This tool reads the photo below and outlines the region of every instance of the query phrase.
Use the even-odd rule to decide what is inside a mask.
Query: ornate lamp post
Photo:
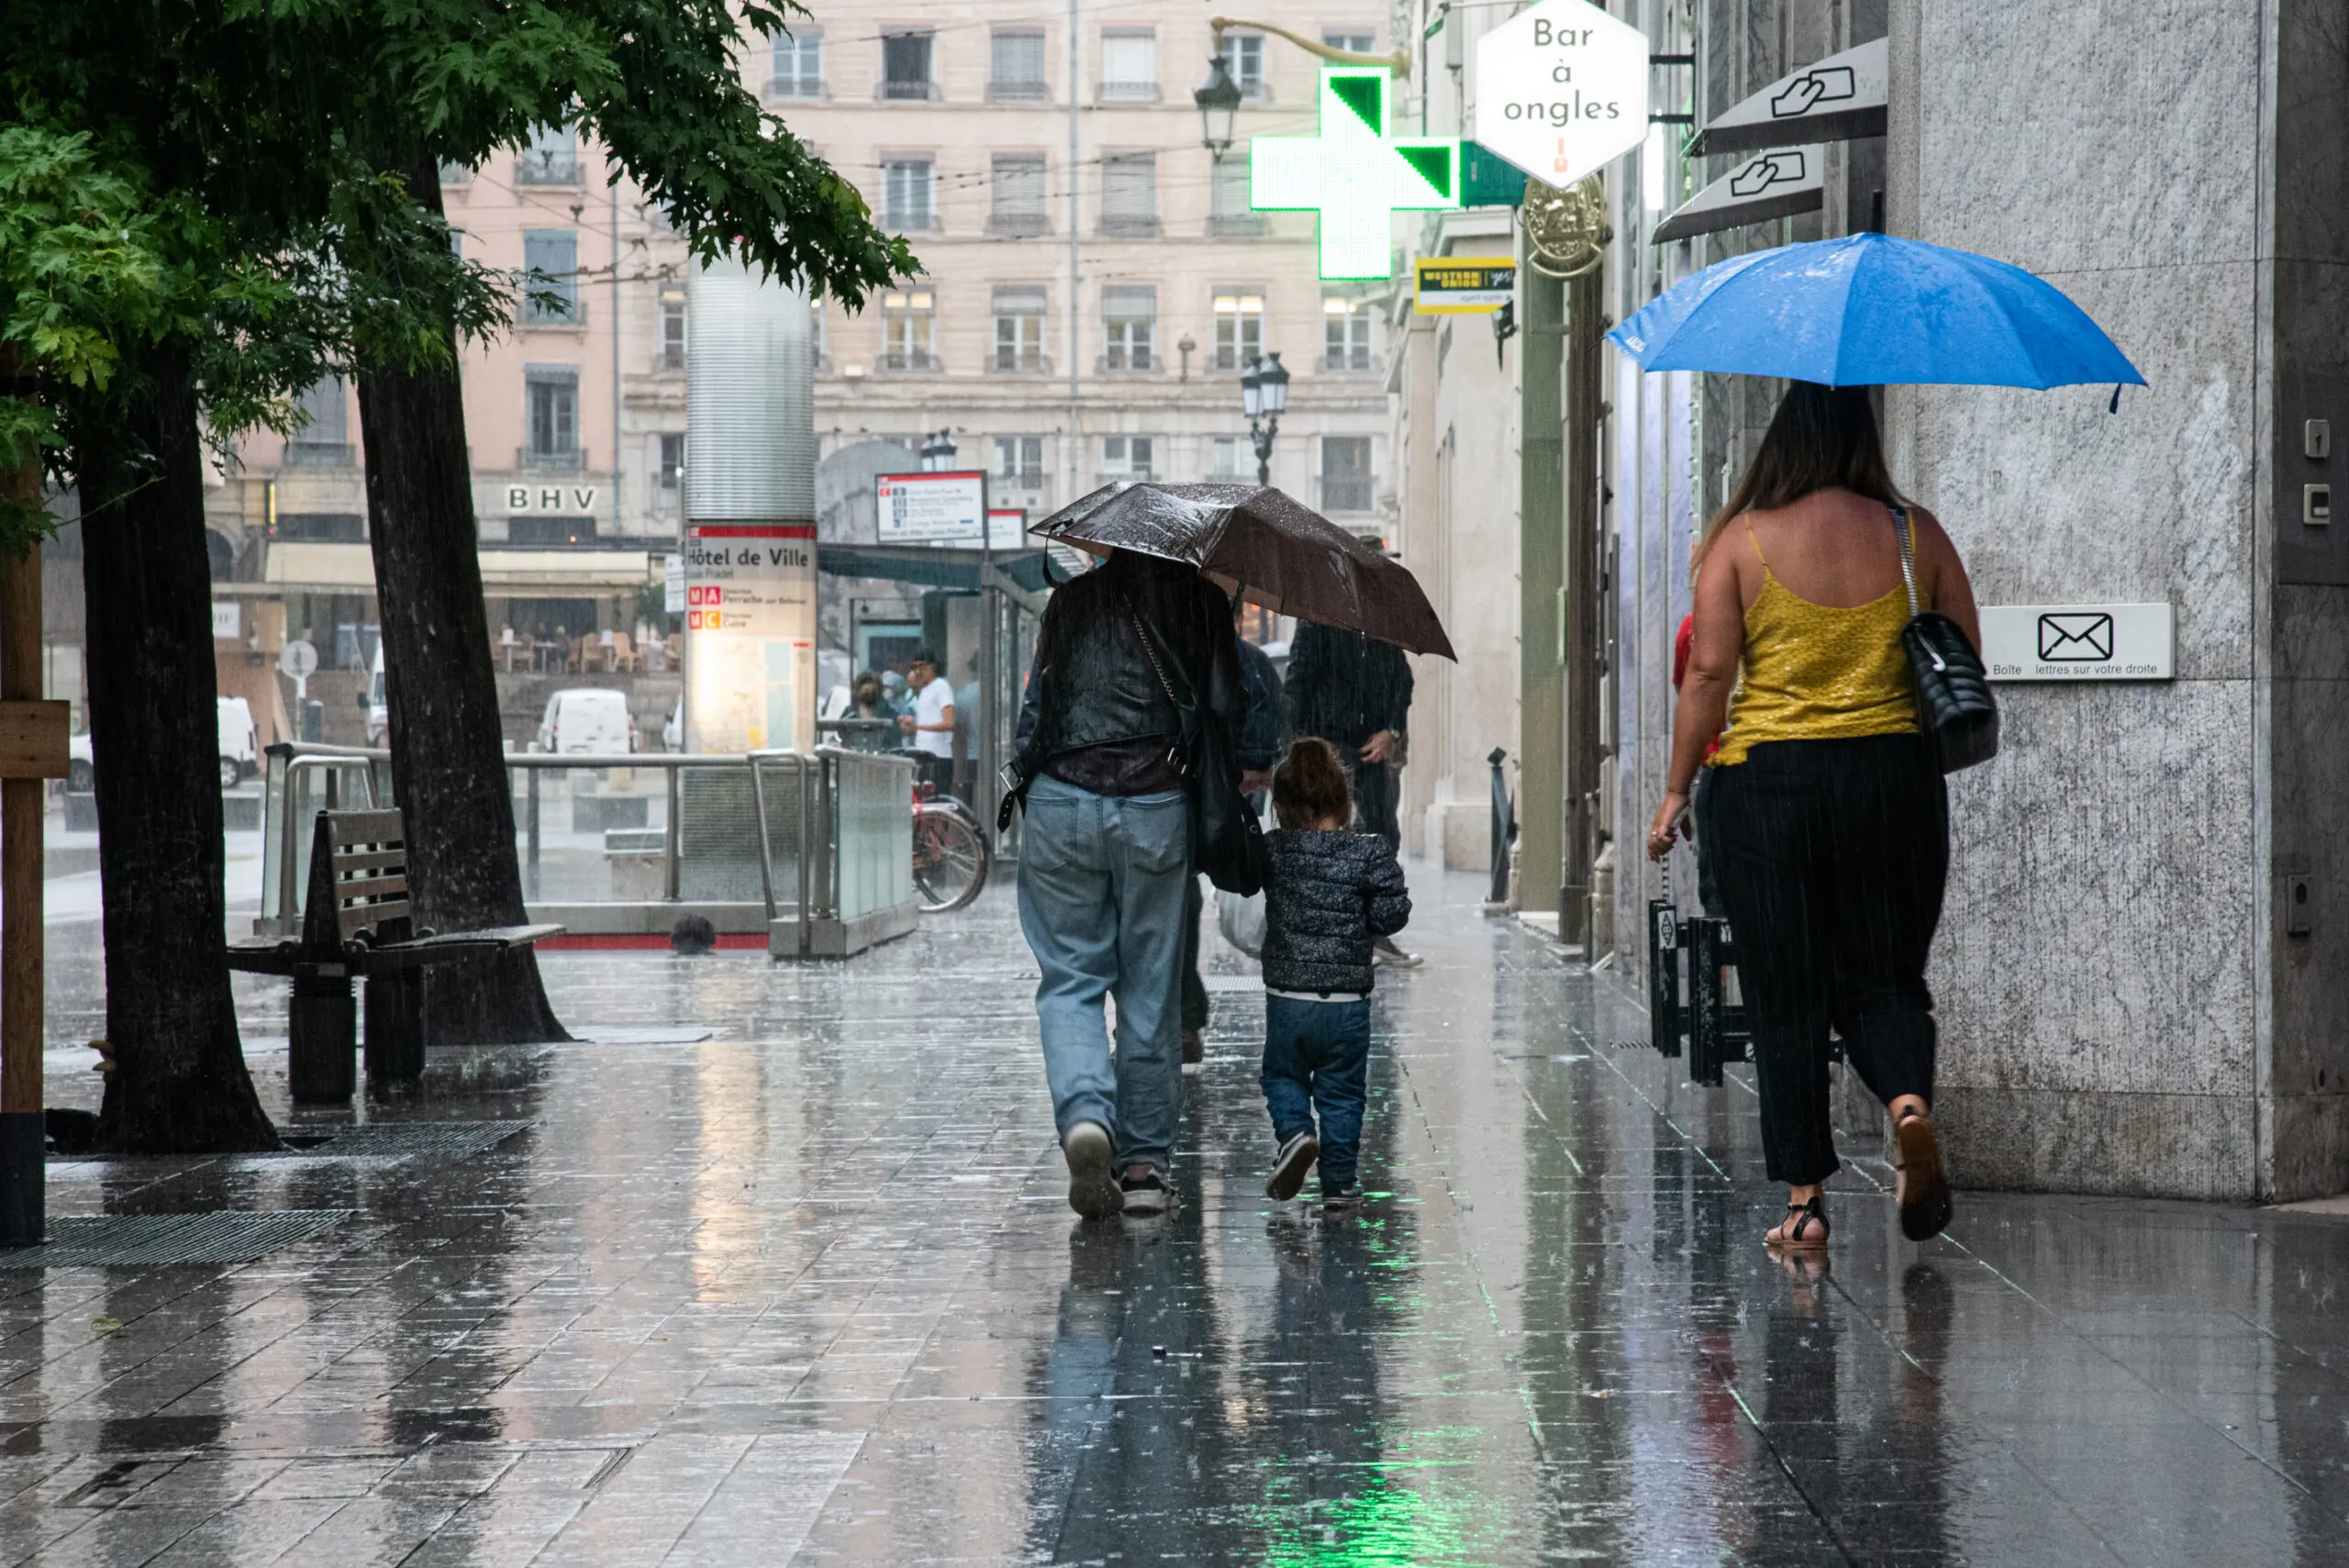
[[[1270,459],[1278,428],[1278,419],[1285,407],[1290,374],[1281,364],[1278,352],[1262,355],[1241,375],[1243,410],[1249,420],[1252,445],[1258,462],[1258,481],[1261,486],[1270,484]]]
[[[922,472],[932,473],[951,471],[958,450],[950,429],[941,429],[927,435],[919,452]]]
[[[1194,99],[1201,117],[1204,146],[1217,161],[1233,145],[1235,117],[1243,98],[1241,90],[1230,75],[1219,53],[1211,58],[1209,75],[1194,92]]]

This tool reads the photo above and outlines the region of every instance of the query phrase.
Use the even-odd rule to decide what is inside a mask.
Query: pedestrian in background
[[[1398,770],[1413,692],[1413,675],[1401,650],[1354,631],[1301,623],[1290,647],[1286,683],[1295,735],[1318,737],[1329,742],[1346,769],[1360,825],[1399,851]],[[1377,962],[1401,966],[1416,965],[1419,960],[1383,936],[1373,944]]]
[[[1294,743],[1273,776],[1273,803],[1279,828],[1267,836],[1266,933],[1262,958],[1266,997],[1266,1031],[1261,1081],[1278,1146],[1266,1195],[1284,1201],[1295,1196],[1318,1159],[1324,1211],[1341,1212],[1359,1202],[1358,1153],[1365,1096],[1374,942],[1404,928],[1411,909],[1408,888],[1392,845],[1381,834],[1347,829],[1354,806],[1339,754],[1326,740],[1308,737]]]
[[[1701,539],[1692,651],[1677,707],[1667,791],[1648,834],[1652,857],[1670,852],[1709,741],[1720,734],[1708,804],[1716,877],[1738,945],[1740,984],[1751,1014],[1767,1173],[1790,1187],[1787,1218],[1765,1237],[1772,1246],[1823,1247],[1829,1234],[1820,1184],[1838,1167],[1829,1117],[1828,1029],[1841,1035],[1846,1058],[1893,1116],[1902,1229],[1914,1240],[1938,1234],[1950,1218],[1950,1193],[1930,1111],[1937,1037],[1924,971],[1940,915],[1948,860],[1947,802],[1936,751],[1920,726],[1902,633],[1909,616],[1901,543],[1912,539],[1917,602],[1951,617],[1978,648],[1978,619],[1963,562],[1934,517],[1902,497],[1888,475],[1866,389],[1792,383],[1750,467]]]
[[[902,716],[899,722],[912,747],[921,778],[941,793],[951,794],[956,715],[952,685],[940,676],[937,654],[926,649],[917,651],[910,662],[908,684],[914,698],[912,711]]]
[[[1012,795],[1026,810],[1018,882],[1021,926],[1041,973],[1036,998],[1046,1070],[1070,1180],[1070,1206],[1089,1218],[1163,1214],[1180,1100],[1180,997],[1186,886],[1193,879],[1189,788],[1236,793],[1238,777],[1186,781],[1180,699],[1196,707],[1198,723],[1220,727],[1221,754],[1230,756],[1244,710],[1239,660],[1224,595],[1191,568],[1127,550],[1056,590],[1041,621]],[[1103,1004],[1117,999],[1117,1041],[1112,1054]]]

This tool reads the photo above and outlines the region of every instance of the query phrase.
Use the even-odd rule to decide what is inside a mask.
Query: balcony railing
[[[923,80],[885,79],[878,87],[876,96],[883,101],[932,101],[940,96],[935,82]]]
[[[1043,235],[1050,231],[1050,217],[1044,213],[996,212],[990,215],[987,227],[990,234],[1006,237],[1032,237]]]
[[[305,468],[351,467],[355,465],[354,450],[352,443],[307,440],[297,436],[288,440],[284,454],[284,466]]]
[[[583,446],[565,450],[540,451],[526,446],[518,449],[515,464],[517,471],[539,473],[576,473],[584,471],[588,466],[588,450]]]
[[[1215,214],[1210,217],[1208,231],[1211,238],[1226,239],[1259,239],[1269,233],[1269,216],[1253,210],[1238,213]]]
[[[1050,373],[1052,369],[1052,356],[1038,350],[1009,350],[998,347],[988,360],[988,370],[994,373],[1014,374],[1026,373]]]
[[[518,157],[516,167],[516,183],[519,185],[548,186],[576,186],[583,181],[581,161],[576,152],[533,150]]]
[[[1047,98],[1049,91],[1048,83],[1042,80],[1026,81],[997,80],[989,82],[988,92],[990,101],[1001,103],[1028,102],[1041,102]]]
[[[1099,87],[1099,102],[1106,104],[1154,104],[1160,100],[1160,87],[1156,82],[1135,82],[1104,81]]]
[[[1106,354],[1098,357],[1096,362],[1097,373],[1114,375],[1162,373],[1165,367],[1163,357],[1148,352],[1131,352],[1114,356]]]
[[[1160,232],[1160,222],[1155,215],[1131,215],[1104,214],[1100,220],[1099,232],[1103,237],[1124,238],[1155,238]]]
[[[878,368],[884,372],[906,373],[940,373],[944,368],[941,359],[934,353],[917,350],[902,352],[884,352],[877,360]]]
[[[573,297],[558,306],[551,306],[527,297],[527,293],[518,314],[519,326],[527,328],[584,328],[587,322],[588,305],[585,300]]]
[[[913,233],[935,231],[939,226],[937,214],[934,208],[918,210],[905,209],[891,209],[885,212],[883,221],[885,228],[895,233]]]
[[[793,99],[802,101],[820,100],[826,96],[820,78],[779,75],[771,77],[767,84],[766,93],[771,97]]]
[[[1366,350],[1334,352],[1325,352],[1319,361],[1319,369],[1330,373],[1360,373],[1375,371],[1379,368],[1375,357]]]

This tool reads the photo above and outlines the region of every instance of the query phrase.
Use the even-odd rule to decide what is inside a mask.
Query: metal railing
[[[819,748],[813,753],[507,753],[518,856],[529,917],[583,935],[667,935],[685,915],[703,916],[719,934],[763,933],[776,957],[843,956],[912,929],[918,910],[911,882],[913,763],[903,758]],[[255,934],[277,939],[298,934],[307,881],[308,826],[319,809],[394,805],[388,751],[281,742],[267,749],[262,906]]]

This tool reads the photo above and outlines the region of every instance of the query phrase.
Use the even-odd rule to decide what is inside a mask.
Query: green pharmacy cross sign
[[[1319,212],[1320,274],[1325,279],[1383,279],[1392,274],[1392,217],[1397,211],[1457,208],[1462,206],[1462,143],[1455,138],[1396,137],[1388,134],[1389,72],[1383,67],[1325,66],[1319,91],[1319,135],[1313,137],[1254,137],[1250,143],[1252,206],[1264,210],[1311,210]]]

